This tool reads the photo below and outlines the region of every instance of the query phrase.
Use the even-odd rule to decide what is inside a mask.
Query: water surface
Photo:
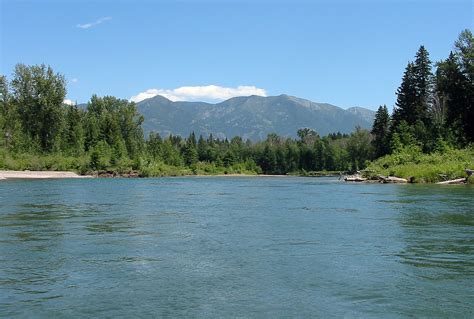
[[[11,318],[18,317],[265,317],[385,317],[474,317],[474,187],[465,186],[345,184],[331,178],[275,178],[198,178],[50,180],[9,180],[0,182],[0,316]]]

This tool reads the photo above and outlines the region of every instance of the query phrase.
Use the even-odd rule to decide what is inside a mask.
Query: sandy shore
[[[76,178],[90,178],[97,177],[102,178],[125,177],[138,177],[138,175],[134,176],[120,176],[122,175],[114,176],[106,176],[102,175],[96,176],[86,175],[86,176],[75,174],[77,173],[66,171],[0,171],[0,180],[11,179],[53,179]],[[261,174],[257,175],[243,174],[218,174],[214,175],[189,175],[177,176],[180,177],[292,177],[294,175],[269,175]]]
[[[0,180],[5,179],[40,179],[63,178],[85,178],[91,176],[82,176],[77,174],[73,172],[63,171],[0,171]]]

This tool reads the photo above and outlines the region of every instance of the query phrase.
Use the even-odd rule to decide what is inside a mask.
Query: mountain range
[[[216,104],[201,102],[186,102],[180,101],[174,102],[162,96],[158,95],[137,103],[138,110],[145,118],[143,126],[146,137],[152,131],[158,132],[162,137],[171,134],[187,137],[193,130],[197,136],[202,135],[206,137],[210,134],[219,138],[231,138],[235,136],[240,136],[245,139],[256,140],[261,140],[266,138],[268,134],[273,133],[286,137],[295,137],[299,128],[312,128],[321,135],[335,132],[350,133],[358,126],[371,129],[375,112],[366,108],[356,107],[345,109],[326,103],[318,103],[288,95],[270,96],[266,97],[258,96],[235,97]]]

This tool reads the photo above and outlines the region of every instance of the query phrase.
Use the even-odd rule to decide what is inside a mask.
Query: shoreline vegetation
[[[384,184],[393,183],[432,183],[448,185],[474,184],[474,177],[466,172],[470,169],[464,169],[465,177],[461,177],[459,165],[454,173],[448,174],[435,174],[440,170],[433,167],[429,174],[416,176],[399,174],[404,177],[397,177],[393,175],[384,175],[375,172],[387,172],[388,170],[376,170],[366,169],[353,175],[348,172],[333,172],[323,171],[298,173],[278,174],[258,174],[254,172],[240,173],[220,173],[216,174],[194,173],[187,170],[183,170],[178,173],[173,175],[143,176],[137,171],[125,172],[119,173],[112,171],[89,172],[86,174],[80,175],[73,171],[34,171],[26,170],[22,171],[0,170],[0,180],[15,179],[71,179],[94,178],[135,178],[188,177],[271,177],[338,177],[339,180],[347,182],[366,183],[380,183]],[[428,176],[432,176],[432,179],[424,179]]]
[[[333,176],[350,175],[360,171],[362,179],[373,180],[394,181],[398,178],[414,183],[436,183],[465,177],[465,169],[474,169],[474,39],[470,30],[463,30],[459,36],[448,58],[433,64],[425,47],[420,45],[413,62],[408,63],[397,93],[397,101],[390,115],[385,105],[378,107],[371,131],[358,127],[350,134],[337,132],[322,136],[310,128],[301,128],[296,132],[297,138],[269,134],[265,140],[251,141],[238,136],[220,139],[212,136],[196,136],[193,131],[186,137],[172,135],[162,136],[154,132],[145,138],[142,127],[143,117],[138,111],[135,103],[110,96],[100,97],[93,95],[86,106],[65,104],[66,82],[64,75],[54,72],[50,66],[17,64],[10,80],[0,75],[0,170],[20,171],[23,176],[61,176],[61,172],[75,172],[80,175],[103,177],[218,176],[259,176],[264,175],[291,176]],[[57,175],[50,173],[33,173],[37,171],[49,172],[58,171]],[[472,176],[466,182],[473,183]]]
[[[254,172],[236,173],[220,173],[212,174],[201,172],[202,173],[193,172],[187,169],[184,169],[177,171],[172,175],[168,175],[144,176],[138,171],[122,172],[108,171],[88,172],[81,175],[73,171],[57,171],[53,170],[41,171],[35,171],[25,170],[21,171],[17,170],[0,170],[0,180],[11,179],[54,179],[77,178],[135,178],[158,177],[241,177],[337,177],[341,176],[341,172],[328,172],[324,171],[318,172],[310,172],[303,174],[299,173],[279,174],[258,174]]]

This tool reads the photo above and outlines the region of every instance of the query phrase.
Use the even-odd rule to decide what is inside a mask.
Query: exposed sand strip
[[[73,172],[63,171],[0,171],[0,180],[5,179],[40,179],[63,178],[86,178],[92,176],[82,176],[77,174]]]

